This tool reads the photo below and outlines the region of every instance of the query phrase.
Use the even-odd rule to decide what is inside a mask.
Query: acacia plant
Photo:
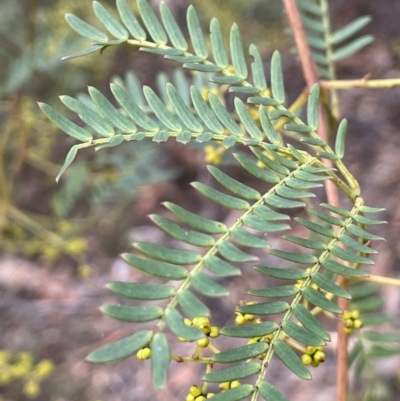
[[[371,42],[372,36],[354,36],[370,21],[369,17],[362,17],[335,31],[331,30],[327,0],[285,0],[284,4],[296,44],[307,87],[290,107],[286,105],[284,79],[279,51],[272,54],[268,86],[263,60],[256,46],[252,43],[247,51],[242,42],[239,26],[231,26],[228,53],[218,19],[211,19],[209,41],[205,36],[195,9],[191,5],[187,11],[187,36],[183,32],[166,2],[161,3],[158,16],[146,0],[137,0],[134,12],[125,0],[116,0],[119,19],[98,2],[93,2],[94,11],[103,29],[99,29],[70,14],[65,15],[67,22],[79,34],[94,41],[91,46],[67,58],[83,56],[102,51],[110,46],[128,45],[173,61],[222,88],[219,92],[179,83],[167,83],[160,97],[151,87],[143,86],[144,106],[136,101],[143,95],[131,91],[122,81],[111,84],[113,104],[97,88],[89,87],[90,103],[62,95],[61,101],[82,120],[83,126],[76,124],[45,103],[40,104],[42,111],[63,131],[80,142],[71,148],[57,180],[73,161],[79,151],[86,148],[103,149],[134,141],[153,141],[154,145],[173,140],[189,146],[194,142],[214,145],[215,152],[231,154],[255,184],[251,187],[237,180],[215,166],[208,166],[208,171],[219,185],[192,182],[192,186],[206,198],[238,213],[237,219],[230,225],[208,219],[171,202],[164,202],[169,217],[154,214],[149,217],[159,228],[183,245],[176,249],[153,243],[136,242],[134,253],[126,253],[121,256],[132,267],[159,279],[159,283],[112,282],[107,287],[119,296],[135,300],[160,301],[160,305],[108,305],[101,307],[104,313],[118,320],[130,322],[154,322],[153,326],[96,349],[86,359],[91,362],[106,363],[136,355],[139,360],[150,359],[154,386],[160,390],[166,385],[169,362],[197,362],[204,366],[204,377],[187,390],[186,401],[212,399],[216,401],[252,400],[283,401],[288,399],[267,378],[272,359],[277,358],[300,378],[311,379],[310,367],[316,367],[325,360],[324,348],[331,335],[320,321],[319,316],[331,316],[338,324],[338,362],[337,401],[347,400],[347,369],[354,361],[358,377],[371,358],[396,351],[373,341],[399,341],[398,334],[375,331],[357,332],[358,340],[347,358],[347,336],[364,325],[384,322],[382,315],[369,313],[380,306],[373,281],[386,281],[371,275],[361,267],[373,263],[369,257],[376,252],[370,242],[383,239],[368,230],[368,226],[383,222],[369,216],[383,210],[365,205],[357,181],[343,162],[347,121],[337,121],[339,110],[336,89],[357,86],[391,86],[393,81],[335,81],[335,62],[352,54]],[[249,274],[248,262],[263,277],[278,279],[279,283],[262,288],[250,288],[232,314],[237,317],[224,327],[217,327],[207,298],[226,296],[229,292],[226,286],[231,276]],[[173,350],[177,340],[194,344],[192,356],[178,355]],[[281,249],[271,248],[267,236],[284,230]],[[220,339],[224,336],[238,338],[233,349]],[[227,92],[234,94],[233,107],[225,102]],[[256,263],[268,253],[268,265]],[[352,295],[361,300],[351,305]],[[316,202],[316,193],[324,202]]]

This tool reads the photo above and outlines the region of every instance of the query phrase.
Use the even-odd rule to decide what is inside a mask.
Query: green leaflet
[[[374,263],[371,259],[363,257],[348,251],[340,247],[336,246],[335,247],[331,249],[331,253],[337,257],[341,259],[352,263],[367,264],[374,264]]]
[[[94,102],[102,114],[117,127],[122,131],[126,133],[133,133],[137,131],[136,125],[129,119],[121,114],[108,100],[100,91],[93,87],[89,87],[89,93]]]
[[[254,215],[248,215],[243,219],[243,223],[249,227],[262,232],[266,233],[279,231],[283,230],[287,230],[291,228],[289,224],[283,223],[278,223],[267,221],[264,220]]]
[[[154,387],[158,389],[162,389],[166,386],[169,365],[170,361],[170,351],[168,341],[166,335],[163,333],[156,333],[153,338],[151,345],[151,365],[152,379]]]
[[[259,259],[255,256],[242,251],[237,247],[227,240],[218,244],[218,250],[221,255],[225,258],[231,261],[236,262],[246,262],[255,261]]]
[[[349,290],[350,293],[353,299],[356,299],[372,295],[378,293],[379,293],[380,288],[378,284],[372,283],[363,283],[356,285],[352,285]]]
[[[240,269],[236,267],[231,265],[223,260],[214,255],[209,255],[205,260],[205,267],[211,272],[218,276],[234,276],[241,275],[241,271]]]
[[[307,120],[308,126],[310,126],[312,130],[316,130],[318,128],[319,122],[319,92],[320,92],[318,84],[314,84],[311,89],[310,94],[308,99],[307,114]]]
[[[72,14],[65,14],[65,19],[72,29],[76,31],[80,35],[97,42],[108,42],[108,36],[103,32],[82,20],[78,17]],[[94,50],[97,51],[97,49]]]
[[[256,148],[251,148],[252,151],[261,162],[271,170],[277,173],[285,175],[285,176],[290,174],[290,170],[284,166],[272,160]]]
[[[165,320],[169,328],[176,336],[181,337],[189,341],[197,340],[204,337],[204,333],[196,327],[192,326],[186,326],[184,322],[183,323],[183,318],[181,314],[175,309],[167,309],[165,313]]]
[[[256,296],[269,298],[273,298],[286,297],[292,296],[299,292],[299,290],[296,286],[292,285],[286,285],[284,286],[272,287],[261,289],[254,289],[249,291],[249,294]]]
[[[291,321],[287,321],[282,324],[282,329],[287,335],[295,340],[300,342],[306,345],[318,346],[326,344],[322,338],[303,327],[298,325]]]
[[[185,51],[187,50],[188,46],[187,42],[168,5],[163,1],[160,6],[160,12],[163,23],[170,39],[174,47],[179,49]]]
[[[184,222],[189,225],[204,232],[214,234],[220,234],[225,233],[228,229],[225,224],[202,217],[194,213],[190,212],[175,204],[170,202],[164,202],[163,205],[168,209],[176,216]]]
[[[190,250],[178,249],[173,248],[151,243],[137,242],[133,244],[135,248],[146,255],[151,257],[157,259],[174,264],[182,265],[195,264],[201,260],[201,255],[198,253]]]
[[[271,249],[269,252],[274,255],[280,258],[291,261],[296,263],[303,264],[311,265],[317,262],[319,260],[313,255],[303,254],[299,253],[282,251],[281,250]]]
[[[361,311],[360,312],[360,313],[369,312],[375,311],[383,306],[384,302],[381,296],[372,296],[368,298],[367,298],[357,301],[352,302],[352,306],[351,304],[352,309]]]
[[[153,332],[149,330],[143,330],[138,332],[133,335],[126,337],[114,342],[107,344],[96,349],[89,354],[86,358],[87,361],[93,363],[104,363],[111,362],[122,359],[127,358],[135,354],[138,350],[142,348],[150,342],[152,338]]]
[[[113,127],[105,121],[98,117],[100,116],[83,103],[71,97],[67,96],[61,96],[60,99],[68,108],[78,114],[81,119],[98,133],[104,137],[112,137],[115,133]]]
[[[74,138],[82,142],[90,142],[93,138],[91,134],[87,131],[77,125],[66,118],[50,106],[44,103],[38,103],[41,109],[54,124],[58,126],[61,130],[69,135]]]
[[[330,335],[312,313],[306,308],[301,304],[296,304],[293,309],[293,313],[300,323],[310,331],[326,341],[330,341]]]
[[[347,120],[343,119],[339,125],[336,136],[335,145],[335,152],[336,154],[340,159],[344,157],[345,149],[345,143],[347,131]]]
[[[400,342],[400,334],[395,332],[389,332],[371,331],[367,331],[369,332],[364,332],[362,336],[367,340],[373,342],[396,342],[396,343]]]
[[[249,53],[253,59],[251,66],[252,70],[253,81],[255,86],[261,93],[267,89],[267,85],[264,71],[264,67],[262,59],[260,53],[255,45],[251,44],[249,48]]]
[[[287,302],[281,301],[275,301],[273,302],[269,302],[243,305],[236,308],[238,312],[245,314],[264,315],[280,314],[284,312],[290,308],[290,306]],[[282,288],[281,286],[277,288]]]
[[[355,225],[351,224],[347,227],[347,228],[350,233],[358,237],[365,238],[363,239],[370,240],[384,240],[384,238],[370,233],[363,229]]]
[[[213,355],[212,358],[213,362],[220,363],[229,363],[236,362],[249,359],[254,358],[266,352],[269,347],[265,342],[258,342],[256,343],[250,344],[237,348],[229,349]]]
[[[312,279],[314,283],[324,290],[340,297],[345,297],[343,298],[351,299],[351,295],[343,288],[335,283],[330,279],[324,275],[318,272],[316,272],[312,275]]]
[[[164,231],[173,237],[183,242],[197,246],[202,247],[208,247],[213,246],[215,242],[214,238],[206,234],[191,230],[187,230],[183,229],[176,223],[170,220],[158,215],[151,215],[150,217],[153,222],[157,225]]]
[[[236,154],[234,156],[246,171],[247,171],[254,176],[259,179],[273,184],[277,184],[280,182],[280,178],[275,174],[268,171],[259,167],[254,163],[247,156]]]
[[[284,341],[279,340],[274,343],[274,350],[276,354],[283,363],[295,374],[301,378],[306,379],[311,379],[311,374],[296,354]]]
[[[254,213],[259,217],[265,220],[271,221],[284,220],[290,220],[290,218],[288,215],[277,212],[271,209],[264,205],[257,205],[254,209]]]
[[[137,0],[137,4],[142,20],[150,35],[155,42],[160,45],[165,45],[167,42],[167,36],[162,26],[158,20],[156,14],[146,0]]]
[[[187,131],[183,131],[179,133],[178,133],[176,137],[176,141],[181,143],[185,144],[189,143],[192,139],[192,135],[191,132]]]
[[[260,395],[267,401],[289,401],[286,397],[279,392],[273,385],[267,382],[263,381],[262,381],[258,387]]]
[[[309,229],[309,230],[317,233],[326,237],[334,238],[335,234],[333,230],[331,229],[316,223],[314,223],[305,219],[298,217],[297,217],[293,220],[295,220],[305,227]]]
[[[168,131],[160,130],[154,136],[152,140],[153,142],[160,143],[166,142],[169,138],[169,133]]]
[[[243,326],[239,326],[225,327],[221,329],[221,334],[231,337],[250,338],[257,337],[261,337],[270,334],[276,330],[279,326],[274,322],[266,322],[254,324]]]
[[[203,32],[202,31],[198,16],[192,4],[187,11],[187,24],[192,44],[196,55],[205,59],[206,59],[208,55],[208,51]]]
[[[199,116],[207,127],[209,129],[213,132],[220,134],[224,133],[224,128],[218,120],[216,116],[210,109],[207,105],[200,92],[199,89],[194,86],[191,86],[190,91],[193,104]]]
[[[368,273],[364,271],[355,269],[354,268],[350,268],[340,263],[330,259],[326,259],[321,262],[323,266],[324,267],[329,270],[337,274],[340,274],[344,276],[364,277],[368,276]]]
[[[273,98],[281,104],[285,103],[285,93],[283,75],[280,52],[276,51],[273,54],[271,62],[271,87]]]
[[[116,294],[128,298],[142,300],[155,300],[168,299],[175,295],[175,288],[169,285],[161,284],[163,285],[156,284],[134,283],[120,282],[111,282],[106,285],[107,288]]]
[[[216,64],[223,68],[227,67],[229,63],[229,60],[225,49],[221,30],[219,22],[216,18],[213,18],[210,23],[210,37],[213,54]]]
[[[344,221],[339,218],[333,216],[329,214],[324,213],[318,210],[311,208],[309,210],[310,214],[311,213],[316,216],[317,216],[322,220],[331,224],[334,225],[341,227],[344,225]]]
[[[195,132],[203,132],[203,127],[192,113],[188,106],[185,103],[175,87],[171,83],[167,83],[166,88],[167,93],[171,103],[175,110],[177,114],[184,124],[188,127],[190,131]]]
[[[236,180],[227,175],[217,168],[213,166],[206,166],[209,171],[218,182],[230,191],[244,199],[253,200],[258,200],[262,197],[259,192]]]
[[[136,104],[131,98],[125,91],[124,89],[119,86],[115,84],[111,84],[111,90],[113,94],[118,102],[129,116],[136,124],[142,127],[146,130],[152,132],[156,132],[160,129],[157,123],[156,123],[141,110]]]
[[[277,268],[260,265],[257,265],[253,267],[260,272],[267,275],[271,277],[277,278],[285,280],[299,280],[307,278],[309,275],[307,271],[299,268],[295,269]]]
[[[118,20],[103,6],[99,2],[95,1],[93,3],[93,8],[96,15],[99,20],[104,26],[115,38],[124,40],[128,39],[129,35],[128,31],[124,28]]]
[[[354,40],[348,44],[341,47],[334,52],[333,59],[336,62],[344,59],[350,56],[374,41],[374,37],[371,35],[364,35]]]
[[[275,130],[271,122],[267,112],[264,106],[261,104],[259,107],[259,113],[261,125],[269,141],[273,144],[279,145],[281,143],[281,139],[279,135]]]
[[[236,227],[235,229],[231,231],[231,235],[234,240],[240,244],[244,246],[259,248],[265,248],[263,249],[269,248],[270,244],[266,241],[247,231],[241,227]]]
[[[280,196],[286,198],[292,199],[296,199],[300,198],[300,199],[308,197],[315,197],[315,194],[313,193],[295,190],[290,188],[286,186],[278,186],[276,189],[276,193]]]
[[[125,141],[124,135],[118,134],[110,138],[110,140],[105,144],[94,147],[96,152],[102,149],[107,148],[114,147],[118,146]]]
[[[243,80],[239,77],[235,76],[212,76],[210,80],[212,82],[218,83],[221,84],[226,84],[231,85],[238,84],[242,83]]]
[[[320,205],[328,210],[345,217],[349,217],[351,215],[349,211],[345,209],[336,207],[329,204],[323,203],[320,204]]]
[[[228,382],[241,379],[250,376],[254,375],[260,371],[261,367],[260,363],[254,362],[248,362],[226,368],[225,369],[215,370],[206,374],[203,378],[204,381],[211,382],[215,382],[219,383]]]
[[[308,248],[315,250],[322,250],[326,249],[326,245],[323,242],[314,240],[306,239],[289,235],[285,235],[281,238],[283,238],[288,241],[295,243],[303,247]]]
[[[363,350],[363,342],[360,340],[358,340],[354,345],[349,353],[348,358],[348,364],[349,368],[353,363],[358,357]]]
[[[58,183],[62,175],[67,169],[74,160],[77,154],[78,150],[78,149],[77,145],[73,145],[75,146],[72,146],[68,153],[66,157],[63,165],[58,174],[56,178],[56,182]]]
[[[250,209],[250,205],[247,201],[225,194],[206,185],[199,182],[194,182],[190,184],[206,197],[223,206],[230,209],[242,210],[246,210]]]
[[[305,287],[302,292],[304,297],[313,304],[325,310],[335,313],[341,313],[342,311],[337,305],[337,304],[328,299],[322,294],[318,291],[310,287]]]
[[[231,28],[230,37],[230,46],[232,61],[233,66],[235,70],[235,74],[242,79],[246,79],[248,74],[247,68],[242,41],[239,28],[238,28],[237,24],[234,23]]]
[[[384,208],[380,208],[370,207],[363,205],[360,208],[361,211],[365,213],[376,213],[387,210]]]
[[[352,21],[343,27],[335,31],[332,35],[331,40],[333,44],[337,44],[347,39],[360,30],[369,23],[373,19],[369,16],[362,16]]]
[[[148,86],[144,86],[143,91],[147,101],[157,117],[166,127],[173,131],[181,131],[182,127],[177,118],[168,111],[166,107],[152,89]]]
[[[368,225],[383,224],[387,223],[386,221],[371,219],[367,218],[362,215],[357,214],[357,215],[354,216],[354,219],[358,222],[362,224]]]
[[[124,260],[129,264],[138,269],[152,276],[164,278],[177,280],[181,280],[187,277],[188,271],[184,267],[171,264],[143,258],[137,256],[129,253],[125,253],[121,255]]]
[[[248,397],[254,390],[254,386],[253,386],[249,384],[244,384],[235,388],[224,391],[213,396],[214,400],[212,401],[239,401]]]
[[[326,146],[326,142],[322,140],[319,138],[312,138],[304,137],[300,139],[300,141],[308,144],[314,146]]]
[[[284,125],[284,129],[290,131],[304,133],[309,133],[312,129],[312,128],[306,125],[300,124],[296,124],[290,123]],[[305,138],[301,138],[301,140],[312,139],[318,139],[316,138],[311,138],[303,137]]]
[[[207,275],[201,272],[198,272],[191,276],[193,277],[191,282],[194,288],[202,294],[209,297],[216,297],[225,296],[229,295],[229,290],[223,286],[217,283],[213,280]]]
[[[112,305],[105,305],[100,308],[103,313],[109,316],[122,321],[131,322],[145,322],[154,320],[160,318],[163,314],[163,308],[155,305],[139,306]]]
[[[146,40],[146,34],[145,32],[139,23],[136,17],[127,3],[126,0],[116,0],[117,9],[123,22],[125,26],[129,31],[135,39],[142,40],[142,41]]]
[[[309,0],[297,0],[297,3],[299,7],[308,12],[317,16],[322,16],[323,14],[323,9],[317,4],[316,4]]]
[[[62,59],[60,60],[65,61],[74,58],[76,58],[84,56],[98,51],[98,50],[102,51],[105,47],[106,46],[96,45],[92,45],[92,46],[81,51],[62,57]]]
[[[208,307],[195,296],[190,290],[186,289],[178,293],[178,302],[186,314],[192,317],[203,316],[210,316],[210,312]]]
[[[234,102],[236,110],[237,113],[239,117],[245,128],[251,137],[258,140],[262,140],[264,136],[260,129],[258,127],[253,118],[250,114],[245,105],[239,98],[235,98]]]
[[[244,134],[239,125],[235,122],[230,114],[225,107],[221,102],[216,95],[210,92],[208,95],[208,99],[211,106],[215,114],[221,122],[226,128],[230,133],[241,138]]]
[[[329,179],[332,177],[314,174],[311,174],[307,172],[305,168],[304,167],[303,171],[296,171],[294,174],[295,177],[301,180],[306,181],[319,181],[327,179]]]
[[[280,197],[276,195],[269,195],[265,198],[265,202],[272,206],[279,208],[295,208],[304,207],[306,206],[304,202],[290,200]]]

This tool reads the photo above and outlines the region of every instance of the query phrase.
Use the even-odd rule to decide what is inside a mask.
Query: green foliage
[[[219,383],[222,391],[212,399],[231,401],[245,398],[281,401],[287,399],[272,385],[264,380],[272,358],[276,356],[294,375],[310,380],[311,374],[297,353],[306,346],[320,347],[330,340],[330,335],[315,316],[322,311],[328,315],[343,313],[337,302],[337,297],[351,298],[352,293],[340,286],[342,277],[364,278],[369,274],[360,265],[373,263],[368,257],[372,252],[365,242],[383,239],[368,231],[368,225],[382,222],[363,215],[380,211],[365,206],[356,181],[343,163],[346,122],[339,126],[335,151],[318,135],[320,97],[318,84],[311,89],[306,110],[307,124],[285,104],[285,84],[279,52],[273,52],[268,89],[260,54],[255,45],[250,45],[251,67],[247,63],[247,55],[237,24],[232,26],[229,37],[229,57],[219,22],[214,18],[210,24],[210,47],[194,7],[190,6],[187,13],[188,42],[167,4],[160,4],[160,19],[145,0],[136,0],[141,23],[124,0],[116,0],[120,21],[95,1],[94,11],[103,28],[99,29],[70,14],[66,20],[77,33],[95,41],[93,46],[66,58],[77,57],[113,46],[128,44],[175,61],[196,74],[194,79],[208,81],[226,87],[236,95],[231,110],[225,103],[223,96],[213,93],[210,86],[204,94],[196,83],[188,89],[189,82],[182,73],[175,73],[175,82],[170,84],[164,76],[159,77],[159,93],[148,86],[139,91],[133,75],[111,84],[112,102],[96,88],[89,87],[89,107],[77,98],[61,97],[63,103],[82,120],[83,128],[44,103],[40,107],[60,129],[81,143],[73,146],[61,171],[65,172],[80,149],[126,146],[125,142],[150,140],[159,143],[174,139],[183,144],[213,142],[232,153],[237,165],[252,184],[245,185],[215,166],[207,167],[221,189],[215,189],[213,181],[192,183],[193,187],[206,198],[228,210],[236,210],[236,220],[228,225],[199,216],[171,202],[164,203],[171,215],[152,214],[150,218],[160,229],[180,243],[179,248],[169,248],[151,243],[134,243],[135,253],[123,253],[122,258],[133,268],[158,279],[157,284],[112,282],[107,287],[122,297],[146,301],[163,300],[163,304],[107,305],[101,309],[106,314],[121,321],[136,322],[154,321],[152,331],[142,331],[93,351],[87,358],[92,362],[106,362],[131,356],[137,351],[151,348],[152,378],[156,388],[165,388],[170,359],[181,362],[197,360],[208,365],[205,377],[204,395],[209,383]],[[213,329],[207,316],[214,318],[207,299],[229,295],[229,276],[247,274],[245,267],[235,265],[250,261],[261,275],[285,280],[272,287],[249,289],[248,295],[269,300],[265,302],[245,302],[237,307],[235,324]],[[328,36],[322,22],[304,16],[303,25],[319,34],[331,43],[340,44],[364,25],[359,21]],[[319,188],[327,180],[346,196],[351,206],[347,209],[313,201]],[[335,50],[324,62],[326,67],[358,49],[368,39],[362,39]],[[218,352],[211,342],[219,335],[240,339],[241,346]],[[174,355],[174,340],[198,343],[193,356],[188,358]],[[291,248],[271,249],[266,239],[272,233],[291,232],[283,237]],[[305,13],[327,18],[322,4],[304,0],[300,4]],[[371,298],[367,304],[352,304],[364,312],[378,305]],[[259,263],[260,248],[271,255],[268,266]],[[201,349],[209,345],[214,354],[211,358],[202,356]],[[237,382],[250,377],[254,385]],[[240,362],[227,368],[218,364]],[[377,334],[367,334],[367,339],[376,338]]]

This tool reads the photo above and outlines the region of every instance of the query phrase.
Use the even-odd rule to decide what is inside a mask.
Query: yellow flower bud
[[[354,320],[359,318],[360,314],[359,310],[354,310],[351,312],[351,316]]]
[[[343,320],[347,320],[352,318],[352,311],[345,311],[343,314]]]
[[[354,324],[354,321],[352,319],[348,319],[344,321],[344,326],[347,328],[352,328]]]
[[[307,346],[305,351],[306,351],[307,354],[311,355],[315,353],[317,349],[316,348],[316,347],[311,346]]]
[[[206,348],[209,344],[209,338],[207,337],[203,338],[202,338],[198,340],[197,341],[197,345],[202,348]]]
[[[151,351],[150,348],[146,347],[147,348],[143,348],[137,352],[137,359],[142,361],[148,359],[150,359],[151,355]]]
[[[316,351],[314,355],[313,356],[313,360],[316,361],[320,362],[321,363],[325,361],[325,357],[326,357],[325,353],[321,351]]]
[[[216,394],[212,393],[208,393],[207,395],[207,399],[208,399],[214,396]]]
[[[34,380],[30,380],[24,385],[23,390],[23,394],[28,398],[36,398],[40,393],[40,388],[39,384],[35,381]]]
[[[320,364],[320,362],[313,360],[312,359],[311,366],[314,367],[318,367]]]
[[[230,382],[224,382],[219,384],[219,389],[222,391],[228,390],[230,387]]]
[[[185,325],[190,326],[192,326],[192,321],[190,319],[186,318],[184,318],[184,321]]]
[[[220,336],[220,329],[216,326],[211,326],[210,332],[209,335],[211,338],[216,338]]]
[[[192,385],[189,390],[190,395],[191,394],[195,397],[196,397],[202,394],[202,390],[201,390],[200,386],[196,385]]]
[[[301,359],[303,363],[303,364],[307,366],[311,364],[313,360],[311,356],[308,354],[303,354],[301,358]]]
[[[237,313],[237,315],[235,319],[235,324],[239,326],[244,325],[246,322],[244,315],[240,314],[242,313]]]
[[[244,317],[245,320],[248,321],[253,321],[255,318],[256,317],[252,314],[245,314]]]
[[[48,360],[45,359],[45,360],[40,361],[36,366],[33,372],[38,376],[41,378],[44,378],[48,376],[52,373],[54,369],[54,365],[52,361]]]
[[[353,332],[353,328],[352,327],[348,328],[350,327],[344,327],[344,332],[349,335],[350,334]]]
[[[353,328],[356,329],[361,329],[359,328],[363,327],[363,322],[359,319],[355,319],[357,320],[354,320],[353,324]]]
[[[316,349],[318,351],[324,351],[324,348],[326,347],[322,346],[317,346]]]
[[[241,384],[239,380],[234,380],[236,381],[232,381],[230,384],[230,388],[234,388],[240,386]]]
[[[188,394],[187,395],[185,399],[185,401],[195,401],[195,397],[191,394],[190,393]]]
[[[207,398],[202,395],[200,395],[200,396],[195,398],[195,401],[205,401],[206,399]]]

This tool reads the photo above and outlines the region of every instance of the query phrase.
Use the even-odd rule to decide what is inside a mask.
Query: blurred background
[[[147,215],[154,212],[163,213],[160,203],[169,200],[213,218],[228,222],[236,217],[214,204],[207,203],[188,185],[191,181],[208,179],[203,160],[208,155],[201,146],[184,146],[173,141],[159,146],[152,143],[131,143],[98,152],[83,151],[56,186],[55,178],[73,141],[57,130],[40,111],[36,102],[45,102],[64,112],[58,95],[80,96],[84,99],[87,85],[98,87],[104,94],[110,94],[108,83],[112,80],[129,80],[154,87],[168,79],[177,79],[176,64],[126,46],[106,49],[103,53],[61,62],[62,57],[85,47],[85,43],[65,24],[64,13],[71,12],[95,24],[91,0],[1,0],[0,9],[0,400],[104,401],[171,400],[183,399],[188,387],[198,375],[197,367],[172,366],[169,388],[158,394],[150,388],[148,364],[139,365],[135,358],[111,365],[93,366],[82,361],[94,347],[130,334],[131,328],[101,315],[99,305],[117,301],[103,286],[109,281],[143,279],[118,259],[118,254],[129,249],[133,240],[167,242],[165,236],[150,224]],[[340,92],[341,112],[349,121],[346,161],[350,170],[360,182],[367,205],[386,207],[381,217],[390,223],[379,231],[388,240],[380,245],[373,270],[376,274],[398,275],[400,268],[400,182],[399,178],[400,158],[400,88],[374,90],[354,89]],[[211,18],[217,15],[226,34],[234,21],[239,24],[245,45],[256,43],[263,54],[267,71],[272,52],[277,48],[282,52],[288,98],[293,101],[304,88],[298,61],[292,51],[293,41],[289,33],[284,33],[287,23],[279,0],[192,0],[206,29]],[[333,27],[339,27],[361,15],[371,15],[373,20],[363,31],[375,35],[375,41],[361,52],[338,64],[338,77],[344,79],[361,78],[368,74],[375,78],[400,78],[400,0],[335,0],[332,4]],[[329,363],[315,372],[314,377],[320,381],[323,394],[314,394],[315,387],[299,382],[293,377],[275,370],[271,379],[279,386],[279,380],[292,400],[334,400],[334,349]],[[378,369],[390,389],[382,400],[399,400],[400,362],[394,359]],[[395,322],[399,323],[400,294],[398,290],[384,288],[382,294],[387,303],[381,309],[395,316]],[[184,24],[188,0],[167,0],[175,14]],[[216,302],[216,308],[222,316],[232,309],[233,298]],[[234,281],[235,291],[245,290],[248,282]],[[103,4],[114,10],[114,0],[103,0]],[[359,400],[354,388],[353,400]]]

